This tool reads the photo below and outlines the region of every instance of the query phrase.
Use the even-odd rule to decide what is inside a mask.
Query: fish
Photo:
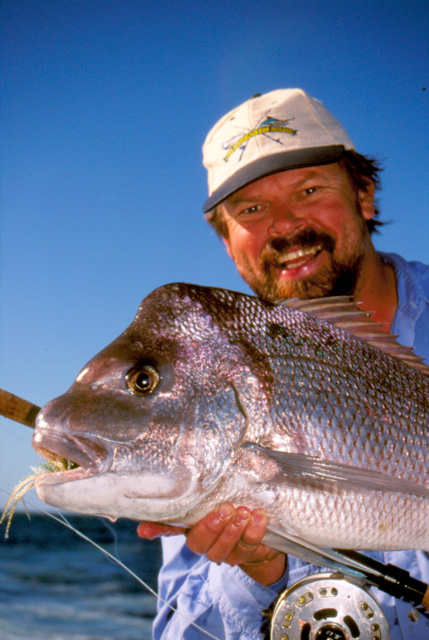
[[[143,300],[131,325],[83,368],[69,390],[44,406],[38,415],[32,445],[44,459],[69,461],[55,472],[42,474],[35,480],[38,497],[51,505],[78,513],[191,526],[223,501],[267,510],[269,528],[265,541],[274,546],[280,537],[333,549],[429,549],[429,493],[428,480],[429,366],[380,327],[348,297],[268,302],[254,296],[225,289],[175,282],[158,288]]]

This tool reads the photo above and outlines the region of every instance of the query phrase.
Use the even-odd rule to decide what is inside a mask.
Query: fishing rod
[[[25,425],[34,429],[36,417],[41,408],[38,406],[15,395],[5,390],[0,389],[0,414],[10,419]]]
[[[318,564],[330,566],[335,570],[343,571],[350,576],[350,569],[356,575],[363,576],[370,584],[395,597],[410,602],[415,605],[420,605],[429,611],[429,586],[422,582],[410,576],[406,570],[390,564],[386,565],[356,551],[350,550],[335,550],[331,551],[314,546],[312,550],[302,546],[302,541],[290,538],[289,542],[293,545],[296,555],[301,556],[300,547],[304,553],[304,557],[313,552],[314,561]],[[36,417],[42,408],[5,390],[0,389],[0,414],[6,417],[34,429]],[[272,532],[284,537],[280,532],[272,531]],[[332,553],[332,558],[328,555]]]

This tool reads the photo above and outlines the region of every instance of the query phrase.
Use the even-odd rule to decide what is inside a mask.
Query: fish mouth
[[[81,434],[72,436],[57,432],[53,430],[43,429],[43,431],[36,431],[33,437],[33,446],[37,453],[47,461],[47,472],[42,474],[36,481],[36,485],[44,483],[53,484],[92,477],[106,471],[110,468],[112,459],[106,447],[96,438]]]

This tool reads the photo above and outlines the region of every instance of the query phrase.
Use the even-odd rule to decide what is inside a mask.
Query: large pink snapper
[[[36,483],[38,495],[52,505],[83,513],[191,525],[222,501],[267,509],[270,528],[279,534],[333,548],[389,549],[404,548],[429,549],[429,493],[427,480],[429,404],[429,368],[376,328],[367,315],[342,298],[274,305],[244,294],[186,284],[172,284],[157,289],[143,301],[131,326],[84,367],[69,391],[45,406],[38,416],[33,442],[37,452],[48,458],[73,460],[73,469],[41,476]],[[275,546],[277,537],[270,534],[266,541]]]

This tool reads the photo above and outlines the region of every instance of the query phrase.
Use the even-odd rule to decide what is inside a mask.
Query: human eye
[[[262,208],[261,205],[257,204],[253,205],[252,205],[243,209],[239,212],[242,215],[249,215],[254,214],[260,212]]]
[[[304,191],[303,191],[305,195],[312,195],[318,192],[322,188],[319,186],[312,186],[304,189]]]
[[[243,201],[239,203],[236,203],[232,206],[227,209],[228,213],[234,218],[244,221],[251,221],[255,219],[259,219],[262,215],[263,217],[265,213],[269,208],[269,204],[264,202],[257,202]]]
[[[296,188],[291,196],[292,200],[298,203],[305,204],[307,200],[311,199],[310,200],[318,198],[320,194],[323,190],[323,186],[317,183],[307,183],[300,186]]]

